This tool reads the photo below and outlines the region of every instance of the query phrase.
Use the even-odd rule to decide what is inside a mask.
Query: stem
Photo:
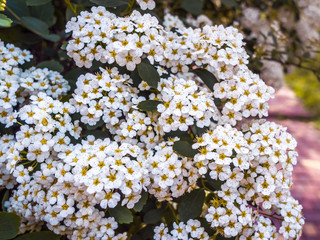
[[[213,192],[205,186],[205,183],[203,178],[201,178],[201,183],[203,187],[206,191]]]
[[[70,8],[73,12],[75,15],[76,13],[76,7],[74,7],[70,1],[71,0],[65,0],[65,2]]]
[[[215,240],[218,234],[218,232],[216,232],[212,238],[212,240]]]
[[[124,13],[123,15],[130,15],[132,13],[132,9],[134,5],[135,1],[136,0],[130,0],[130,1],[127,8]]]
[[[171,204],[166,205],[168,206],[172,213],[174,217],[177,224],[178,224],[179,221],[178,220],[175,210]]]
[[[21,19],[10,9],[7,5],[6,7],[7,9],[9,13],[11,13],[20,23],[21,21]]]

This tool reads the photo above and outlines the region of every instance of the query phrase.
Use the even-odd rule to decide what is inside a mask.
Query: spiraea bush
[[[286,239],[299,239],[304,222],[301,205],[290,194],[293,167],[297,162],[296,141],[282,126],[262,119],[268,115],[268,100],[273,97],[274,90],[248,68],[249,56],[244,48],[243,36],[235,27],[212,26],[186,27],[181,20],[166,14],[162,25],[155,16],[132,9],[132,0],[126,15],[121,17],[100,6],[82,12],[67,23],[66,31],[71,34],[66,46],[67,55],[74,60],[77,67],[87,68],[77,79],[73,88],[57,71],[35,68],[23,69],[21,65],[32,58],[30,52],[2,43],[0,55],[1,79],[1,124],[6,127],[6,134],[1,135],[0,153],[1,187],[7,189],[7,198],[4,202],[4,209],[20,216],[21,224],[11,235],[48,229],[55,232],[45,238],[59,239],[59,235],[69,239],[278,239],[280,233]],[[142,9],[152,9],[156,6],[153,0],[136,1]],[[93,68],[98,61],[100,68]]]

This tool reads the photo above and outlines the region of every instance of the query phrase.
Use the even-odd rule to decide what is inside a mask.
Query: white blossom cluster
[[[295,204],[287,204],[285,211],[276,214],[283,218],[281,230],[288,238],[295,236],[300,235],[304,221],[301,214],[301,206],[297,204],[290,194],[290,188],[292,184],[292,170],[297,161],[296,142],[291,135],[285,132],[285,128],[271,122],[261,120],[257,121],[253,121],[248,125],[243,125],[242,132],[228,125],[216,127],[213,131],[206,133],[199,137],[193,147],[199,149],[200,153],[194,156],[194,160],[200,163],[202,167],[199,171],[202,175],[208,172],[211,179],[222,183],[221,190],[216,191],[217,197],[213,205],[208,210],[206,218],[213,228],[216,227],[222,228],[225,235],[230,237],[240,235],[243,239],[247,239],[250,235],[256,231],[256,222],[268,221],[271,226],[271,220],[265,218],[264,213],[267,216],[275,216],[275,212],[280,210],[276,206],[282,206],[283,201],[293,202],[294,200]],[[276,227],[269,227],[270,231],[258,230],[263,233],[259,239],[277,239]],[[294,217],[290,218],[286,218],[287,214]]]
[[[156,240],[173,240],[178,239],[199,240],[207,240],[209,239],[209,235],[205,232],[205,230],[201,225],[200,221],[192,219],[191,219],[186,222],[188,223],[181,222],[177,223],[173,223],[173,229],[169,232],[168,226],[162,223],[160,226],[156,226],[154,230],[155,233],[154,238]]]
[[[50,96],[57,98],[67,92],[70,88],[67,81],[57,72],[46,69],[38,69],[33,67],[24,71],[18,66],[29,61],[33,57],[29,51],[20,49],[11,44],[5,44],[0,40],[0,116],[0,123],[5,124],[8,126],[12,126],[12,125],[17,113],[14,108],[27,100],[29,96],[41,92],[45,92]]]
[[[242,35],[233,27],[209,26],[194,29],[181,27],[177,30],[159,25],[157,19],[148,14],[142,15],[135,10],[130,16],[120,18],[101,7],[93,7],[91,12],[84,11],[67,24],[67,31],[72,31],[72,37],[66,49],[78,66],[90,67],[94,60],[114,66],[109,68],[100,68],[98,72],[80,75],[76,83],[76,87],[69,100],[59,100],[56,96],[67,92],[53,86],[63,78],[52,77],[46,70],[29,69],[17,84],[31,98],[18,108],[14,120],[21,124],[13,135],[2,135],[0,149],[1,181],[8,188],[14,188],[6,208],[22,217],[21,232],[40,229],[44,224],[57,234],[65,235],[70,239],[126,239],[129,234],[122,233],[111,213],[116,207],[123,206],[135,214],[134,206],[140,199],[143,192],[147,192],[160,204],[167,200],[170,205],[177,198],[199,187],[204,188],[210,198],[203,208],[202,215],[216,232],[226,237],[238,236],[242,239],[277,239],[278,232],[290,240],[300,237],[303,223],[302,208],[290,195],[293,165],[297,163],[296,142],[283,126],[258,119],[268,115],[268,101],[275,92],[246,67],[248,57],[243,47]],[[187,222],[175,222],[171,231],[164,223],[155,228],[154,239],[210,239],[208,234],[197,219],[192,219]],[[150,86],[147,79],[137,82],[132,75],[138,64],[148,60],[155,68],[160,77],[157,87]],[[206,87],[195,73],[205,69],[218,78],[212,88]],[[158,103],[153,110],[144,110],[140,106],[147,102]],[[179,151],[175,147],[180,141],[190,147]],[[196,154],[184,156],[183,150]],[[209,184],[221,186],[210,190]],[[165,22],[165,26],[176,26]],[[171,208],[175,212],[175,203]],[[142,1],[147,4],[153,1]]]

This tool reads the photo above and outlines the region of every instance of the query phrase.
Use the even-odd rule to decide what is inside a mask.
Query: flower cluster
[[[33,57],[29,51],[20,49],[11,44],[5,44],[0,40],[0,92],[0,123],[5,124],[11,127],[16,117],[16,112],[14,108],[28,99],[28,97],[39,92],[45,92],[50,96],[57,98],[67,92],[70,88],[67,81],[57,72],[46,69],[38,69],[33,67],[24,71],[18,66],[29,61]]]
[[[181,222],[177,223],[173,223],[173,228],[169,233],[169,231],[168,227],[164,224],[163,223],[159,226],[155,227],[154,232],[155,232],[154,239],[157,240],[171,240],[177,239],[202,240],[208,240],[209,236],[201,225],[200,221],[192,219],[189,219],[187,223]]]
[[[303,222],[301,207],[290,195],[293,165],[297,163],[296,143],[286,129],[274,123],[258,119],[268,115],[268,101],[275,91],[247,68],[247,55],[243,47],[242,35],[233,27],[209,26],[193,29],[176,25],[173,18],[167,17],[162,27],[155,17],[135,11],[129,16],[121,18],[101,7],[93,7],[91,12],[85,11],[67,24],[67,30],[73,33],[66,49],[78,66],[90,67],[94,60],[105,64],[107,68],[100,68],[97,72],[80,75],[73,93],[63,100],[58,97],[69,89],[61,76],[48,70],[31,68],[20,74],[15,89],[21,89],[21,96],[32,95],[20,105],[10,102],[7,108],[17,107],[12,122],[19,121],[21,126],[14,125],[15,135],[1,135],[0,155],[1,179],[3,185],[12,190],[10,199],[6,203],[7,209],[23,217],[20,232],[39,230],[44,223],[49,229],[70,239],[126,239],[137,227],[118,226],[123,222],[115,212],[124,209],[137,222],[148,221],[145,212],[135,206],[144,204],[150,209],[162,212],[164,205],[170,206],[175,222],[169,232],[168,223],[155,227],[154,239],[209,239],[209,234],[195,217],[182,223],[176,213],[179,202],[185,196],[200,189],[206,197],[200,204],[202,220],[207,221],[216,234],[243,239],[276,239],[279,231],[287,239],[294,239],[300,236]],[[152,8],[153,1],[139,1],[141,8]],[[210,77],[204,80],[199,71]]]

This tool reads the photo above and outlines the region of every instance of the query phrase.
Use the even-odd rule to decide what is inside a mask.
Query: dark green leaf
[[[192,14],[197,15],[201,14],[203,6],[203,2],[200,0],[183,0],[181,7],[188,12]]]
[[[94,130],[98,128],[99,127],[103,126],[105,123],[103,120],[104,119],[100,119],[96,124],[92,126],[87,124],[86,125],[87,129],[90,130]]]
[[[45,61],[40,63],[35,67],[40,68],[48,68],[49,70],[58,71],[56,72],[61,72],[63,71],[63,67],[59,62],[52,60],[48,61]]]
[[[175,142],[173,145],[173,150],[177,152],[178,154],[186,157],[190,157],[191,158],[195,156],[198,152],[197,150],[192,148],[192,144],[186,141],[180,141],[182,140]]]
[[[155,111],[157,110],[157,106],[163,102],[152,100],[148,100],[140,102],[137,106],[140,110],[145,111]]]
[[[202,218],[197,219],[200,221],[201,225],[202,228],[203,226],[205,230],[208,234],[210,236],[214,235],[215,231],[212,229],[210,225],[206,219],[201,217]]]
[[[23,26],[24,26],[31,31],[41,36],[45,35],[49,35],[48,25],[43,21],[39,19],[32,17],[21,17],[21,21]]]
[[[133,216],[130,210],[123,206],[118,205],[114,208],[111,208],[108,210],[111,216],[115,218],[117,222],[121,224],[123,223],[128,224],[132,222],[133,220]]]
[[[197,127],[195,123],[191,128],[194,134],[198,136],[200,136],[208,130],[208,129],[207,127],[201,128]]]
[[[20,17],[25,16],[29,16],[30,14],[28,7],[26,4],[25,0],[9,0],[8,2],[7,0],[7,5],[16,15]],[[6,9],[6,13],[8,13],[10,14],[5,14],[8,16],[13,19],[14,19],[14,16],[9,13]]]
[[[64,77],[66,79],[67,79],[71,88],[70,92],[71,91],[73,91],[76,87],[76,82],[79,76],[86,73],[87,72],[83,69],[79,68],[75,68],[65,74]]]
[[[47,23],[49,27],[53,25],[54,24],[56,19],[55,20],[54,13],[55,9],[52,3],[50,1],[49,3],[39,6],[34,6],[30,8],[31,14],[32,16],[37,18]]]
[[[164,213],[164,217],[165,221],[167,224],[171,224],[171,223],[175,222],[176,218],[175,220],[175,215],[174,215],[172,210],[168,207],[167,207],[165,212]],[[170,204],[169,202],[168,204]]]
[[[225,182],[223,182],[219,180],[213,180],[207,172],[206,176],[206,180],[207,180],[205,183],[206,187],[207,187],[211,190],[216,191],[221,190],[221,185]]]
[[[216,240],[235,240],[236,238],[235,237],[227,238],[219,234],[216,236]]]
[[[20,217],[13,213],[4,212],[0,212],[0,240],[12,239],[13,238],[18,234],[20,223]]]
[[[215,83],[218,83],[218,81],[217,79],[212,73],[205,69],[199,68],[192,71],[201,78],[203,82],[207,85],[210,90],[213,90],[213,87]]]
[[[164,209],[162,208],[158,208],[160,209],[153,209],[147,212],[144,216],[143,221],[149,224],[155,224],[159,222],[163,216],[164,214]]]
[[[91,2],[96,4],[100,6],[111,7],[117,7],[123,5],[129,4],[129,0],[90,0]]]
[[[147,82],[150,87],[157,88],[158,84],[159,80],[160,82],[160,77],[157,71],[154,66],[153,66],[149,63],[141,62],[137,67],[139,75],[145,82]]]
[[[12,20],[5,15],[4,14],[0,14],[0,27],[10,27],[12,22],[13,22]]]
[[[152,225],[147,225],[147,226],[143,228],[136,234],[130,239],[132,240],[148,240],[153,239],[154,234],[153,227]]]
[[[50,41],[55,42],[59,41],[60,40],[60,36],[56,34],[49,34],[47,35],[42,35],[43,38]]]
[[[134,205],[133,209],[137,212],[143,211],[142,210],[148,199],[148,193],[144,191],[141,193],[141,197],[139,201]]]
[[[66,21],[69,21],[71,18],[76,16],[76,15],[69,6],[68,6],[66,10]]]
[[[15,240],[59,240],[60,238],[60,236],[53,233],[54,232],[48,231],[42,231],[40,232],[34,232],[22,235],[14,239]]]
[[[4,209],[4,205],[5,201],[8,201],[9,199],[9,191],[10,190],[6,189],[2,198],[1,203],[1,207],[3,211]]]
[[[110,137],[108,133],[104,131],[98,130],[87,130],[89,131],[85,131],[83,134],[83,137],[88,137],[86,136],[92,135],[97,139],[104,139]]]
[[[132,70],[130,77],[132,78],[133,82],[133,84],[131,84],[135,87],[139,87],[138,86],[141,82],[142,81],[141,77],[140,77],[137,69],[136,68],[133,72]]]
[[[205,197],[205,193],[203,189],[196,189],[189,193],[187,193],[180,198],[179,199],[178,211],[179,215],[179,219],[184,222],[186,222],[190,219],[194,219],[200,216],[202,211],[202,207],[204,202]]]
[[[29,6],[36,6],[43,5],[47,3],[51,2],[51,0],[26,0],[26,4]]]
[[[182,140],[186,141],[192,144],[193,142],[193,141],[189,133],[185,131],[182,131],[178,130],[176,131],[172,131],[168,133],[167,132],[164,136],[165,139],[179,137],[181,141]]]
[[[238,3],[234,0],[221,0],[221,3],[226,6],[229,7],[238,7]]]

